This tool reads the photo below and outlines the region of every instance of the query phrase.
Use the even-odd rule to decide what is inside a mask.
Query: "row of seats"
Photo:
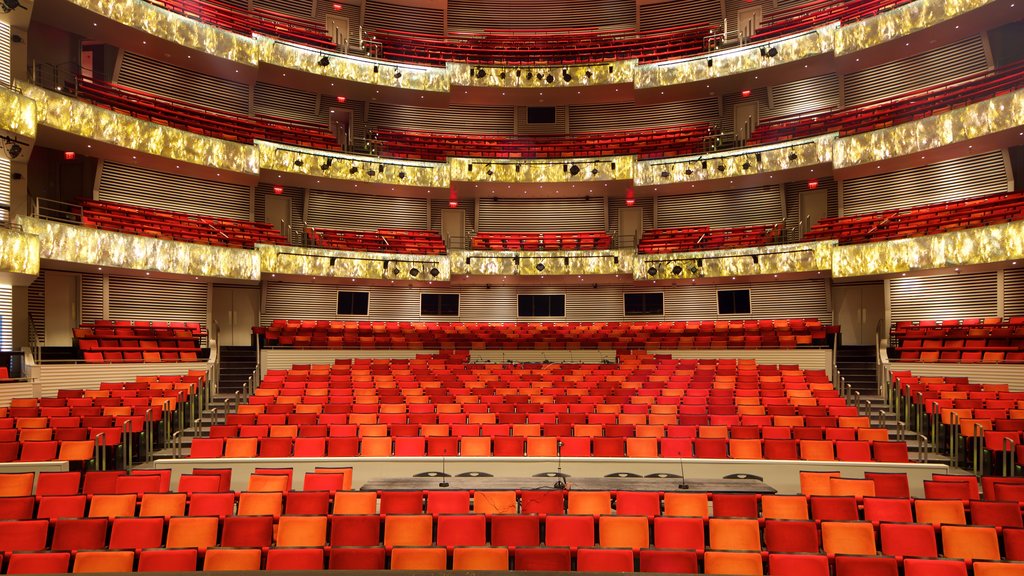
[[[323,23],[257,7],[248,10],[216,0],[202,0],[198,2],[189,0],[146,0],[150,3],[169,11],[247,36],[262,35],[326,50],[336,50],[337,46],[328,34]]]
[[[476,250],[511,251],[541,251],[596,250],[606,250],[612,248],[612,237],[606,232],[600,231],[592,232],[479,232],[472,238],[471,247]]]
[[[751,38],[756,41],[795,33],[820,27],[832,22],[844,24],[872,16],[884,11],[891,10],[912,0],[863,0],[857,1],[827,0],[811,0],[811,1],[778,9],[766,15]]]
[[[74,88],[77,96],[95,105],[149,121],[216,138],[250,144],[257,140],[263,140],[319,149],[335,150],[340,148],[336,137],[323,125],[261,115],[252,117],[244,114],[215,109],[142,90],[97,79],[80,76]]]
[[[705,122],[663,128],[554,135],[515,136],[511,135],[413,131],[379,126],[369,135],[376,152],[387,157],[443,162],[449,157],[528,159],[578,158],[625,155],[633,155],[646,159],[695,154],[701,151],[707,138],[717,132],[717,128]],[[572,165],[564,164],[564,170],[574,176]],[[591,169],[587,166],[576,166],[576,170]],[[487,170],[487,166],[480,165],[477,170]]]
[[[994,318],[970,318],[939,321],[897,322],[890,327],[890,346],[896,350],[900,361],[942,362],[995,362],[1018,363],[1024,362],[1024,317]]]
[[[137,206],[102,200],[83,200],[81,209],[82,225],[106,230],[186,242],[241,248],[253,248],[255,244],[287,245],[288,241],[273,225],[235,219],[205,216]]]
[[[319,247],[340,250],[416,254],[439,255],[446,253],[446,246],[440,234],[435,231],[421,230],[381,229],[374,231],[348,231],[323,228],[310,228],[306,230],[307,237],[312,244]]]
[[[706,226],[656,229],[645,231],[638,245],[638,253],[659,253],[686,252],[763,246],[777,241],[782,231],[781,224],[712,229]]]
[[[202,339],[206,333],[199,323],[176,322],[174,329],[163,321],[161,326],[155,326],[149,321],[140,321],[136,323],[129,321],[118,322],[111,320],[100,323],[86,323],[73,330],[75,341],[86,362],[96,363],[105,362],[130,362],[197,361]]]

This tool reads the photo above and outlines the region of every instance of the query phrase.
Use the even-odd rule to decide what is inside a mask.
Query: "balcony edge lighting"
[[[875,46],[917,32],[997,1],[995,0],[919,0],[838,28],[835,34],[834,48],[836,55],[844,55]]]
[[[636,167],[636,160],[634,156],[608,156],[598,157],[535,159],[513,159],[452,157],[448,159],[451,181],[511,183],[567,183],[621,180],[628,180],[635,177]]]
[[[555,89],[569,87],[574,88],[598,85],[625,84],[634,82],[638,61],[633,59],[578,65],[529,65],[513,66],[488,64],[446,63],[446,69],[452,85],[476,87]],[[570,80],[564,79],[566,73]],[[479,71],[483,71],[483,75],[479,76]]]
[[[678,253],[641,254],[637,256],[637,265],[633,271],[634,280],[670,280],[727,277],[823,271],[831,270],[832,264],[832,251],[837,243],[834,239],[823,241],[796,243],[747,248]]]
[[[444,163],[350,155],[260,141],[256,141],[260,169],[303,175],[319,178],[330,178],[348,181],[419,187],[447,187],[449,183],[448,165]]]
[[[424,283],[435,281],[447,281],[451,279],[451,268],[448,255],[425,255],[359,252],[305,247],[258,245],[257,250],[263,273],[307,276],[323,278],[346,278],[412,281]],[[437,270],[436,277],[431,274],[432,268]]]
[[[599,275],[615,275],[632,274],[637,260],[636,254],[631,250],[553,251],[495,251],[461,250],[450,253],[452,273],[458,275],[492,276]]]

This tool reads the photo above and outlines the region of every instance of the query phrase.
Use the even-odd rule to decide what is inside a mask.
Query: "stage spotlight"
[[[708,68],[713,67],[713,59],[710,59],[710,57],[707,61],[707,66],[710,67]]]
[[[684,172],[685,175],[689,176],[693,174],[693,170],[689,168],[686,168]]]
[[[609,64],[608,71],[610,74],[614,72],[614,66]]]
[[[667,170],[663,170],[660,174],[661,177],[663,178],[667,178],[670,176],[670,172]]]
[[[719,164],[717,167],[718,171],[723,172],[724,172],[726,168],[725,167],[723,164]]]
[[[612,171],[615,171],[616,169],[616,164],[615,162],[611,162],[610,166]]]
[[[384,174],[385,170],[385,165],[383,164],[379,164],[378,168],[378,172],[382,175]]]
[[[357,173],[359,168],[354,166],[349,169],[349,174],[353,175]]]
[[[536,265],[536,269],[539,271],[543,271],[545,270],[545,266],[542,262],[538,262]]]
[[[321,164],[320,168],[324,171],[326,171],[330,169],[333,163],[333,158],[328,157],[325,162]]]
[[[696,262],[696,264],[698,268],[702,268],[703,266],[703,260],[702,258],[698,258]]]
[[[468,163],[467,170],[471,172],[472,170],[473,172],[473,165],[472,163]]]
[[[528,71],[527,76],[526,75],[527,80],[531,80],[533,77],[533,73],[532,71]]]
[[[400,273],[400,272],[399,268],[396,267],[392,269],[392,274],[395,275],[399,275]]]
[[[324,54],[317,62],[319,66],[324,67],[328,66],[330,63],[330,59],[325,55]]]
[[[506,73],[507,72],[503,71],[499,73],[499,78],[503,80],[506,78]]]
[[[477,73],[477,75],[476,75],[478,79],[483,79],[486,75],[486,71],[482,68],[478,68]]]
[[[300,159],[296,159],[295,161],[294,159],[294,165],[298,167],[299,167],[303,166],[304,162]],[[19,146],[19,150],[20,152],[20,148]]]
[[[466,257],[465,260],[465,264],[469,265],[471,262],[471,257]]]
[[[515,166],[515,170],[517,173],[521,171],[521,165],[517,164]]]
[[[515,72],[516,77],[521,77],[521,71],[520,69],[516,69]]]
[[[376,173],[372,166],[370,168],[366,169],[365,173],[369,176],[374,176]]]
[[[379,73],[379,65],[374,65],[373,68],[373,72],[375,73]]]
[[[768,51],[768,56],[770,57],[774,57],[778,55],[778,50],[777,48],[773,46]]]
[[[414,267],[409,270],[409,274],[413,277],[417,277],[421,271],[417,268]]]
[[[673,275],[680,275],[683,270],[682,266],[676,265],[671,270]]]
[[[396,70],[394,74],[394,78],[399,79],[402,77],[402,73],[400,70]]]
[[[593,75],[592,71],[588,69],[588,70],[585,71],[585,75],[588,79],[592,77]]]
[[[568,172],[568,164],[563,164],[563,173]]]
[[[575,176],[579,174],[580,173],[580,169],[577,165],[573,164],[574,165],[571,165],[569,169],[569,173],[571,176]]]
[[[656,276],[658,272],[658,270],[655,266],[651,266],[647,271],[648,275],[651,276]]]
[[[514,256],[513,259],[514,265],[518,267],[520,264],[520,258],[517,254],[517,256]]]
[[[756,152],[755,154],[755,158],[758,163],[761,163],[762,161],[762,153],[760,152]]]
[[[440,272],[437,267],[433,267],[429,270],[429,274],[433,277],[437,277],[440,273]]]
[[[597,168],[593,168],[591,171],[591,174],[595,176],[599,174],[599,170]]]
[[[619,258],[618,256],[614,256],[613,259],[613,264],[619,264]]]
[[[568,266],[569,264],[569,257],[565,257],[564,260],[564,265]]]
[[[383,263],[383,269],[385,273],[388,271],[389,267],[389,262],[388,260],[384,260]]]
[[[695,266],[691,266],[688,270],[691,274],[695,274],[698,272],[698,268]]]
[[[797,159],[798,157],[798,155],[794,152],[790,152],[789,156],[788,154],[788,159],[792,161]]]
[[[562,74],[562,78],[564,82],[571,82],[573,78],[568,72],[567,70],[563,69]]]
[[[758,265],[759,263],[759,255],[755,254],[752,255],[752,260],[755,265]]]
[[[400,171],[398,174],[398,176],[400,179],[404,179],[406,177],[406,173],[404,171]]]
[[[554,82],[554,78],[553,75],[549,74],[545,77],[546,82],[548,83],[552,83]]]
[[[337,257],[331,257],[330,260],[330,266],[333,267],[335,266],[337,259]]]
[[[767,57],[767,50],[765,46],[761,46],[760,49],[760,54],[763,58],[766,57]]]
[[[489,176],[493,176],[494,172],[493,173],[493,169],[489,168],[488,169],[486,173]]]
[[[749,160],[745,160],[743,164],[742,163],[742,167],[744,170],[748,170],[751,166]]]
[[[705,160],[701,160],[701,168],[705,170],[707,169],[707,161]]]

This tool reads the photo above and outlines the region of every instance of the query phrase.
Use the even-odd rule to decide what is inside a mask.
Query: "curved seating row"
[[[446,254],[446,247],[439,232],[427,230],[380,229],[376,231],[351,231],[322,228],[310,228],[306,230],[307,237],[314,245],[325,248],[341,250],[437,255]]]
[[[638,253],[659,253],[686,252],[763,246],[777,241],[782,231],[781,224],[775,224],[714,229],[704,226],[656,229],[645,231],[638,245]]]

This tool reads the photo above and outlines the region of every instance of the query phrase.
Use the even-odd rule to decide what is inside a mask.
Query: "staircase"
[[[860,346],[851,345],[838,347],[836,363],[839,371],[846,383],[854,390],[859,392],[863,395],[873,396],[878,394],[878,385],[876,371],[876,354],[874,345]]]
[[[232,346],[220,346],[220,363],[218,392],[222,394],[232,394],[237,391],[242,391],[245,387],[247,381],[257,366],[257,352],[254,347]]]

